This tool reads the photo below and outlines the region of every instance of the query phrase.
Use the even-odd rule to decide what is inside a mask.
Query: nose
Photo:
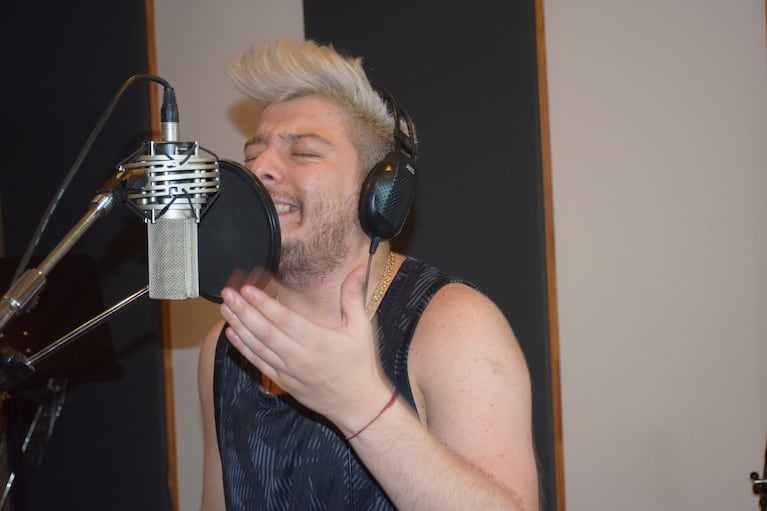
[[[280,183],[283,179],[283,175],[280,169],[279,161],[273,151],[267,148],[255,158],[248,162],[247,167],[257,178],[263,182],[269,182]]]

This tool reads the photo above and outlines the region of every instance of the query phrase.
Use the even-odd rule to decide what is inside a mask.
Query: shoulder
[[[434,267],[426,265],[410,257],[405,265],[407,280],[418,283],[407,285],[416,296],[420,294],[427,300],[418,302],[418,309],[425,306],[418,318],[409,353],[409,370],[411,378],[418,387],[428,384],[426,376],[432,373],[434,366],[442,370],[453,367],[465,369],[473,363],[498,364],[500,368],[519,373],[522,379],[528,378],[526,363],[512,328],[504,314],[494,302],[471,283],[445,273]],[[419,293],[413,289],[422,289]]]
[[[214,353],[223,329],[225,325],[225,321],[222,319],[215,322],[209,330],[203,341],[201,349],[201,356],[210,356]]]
[[[518,367],[520,363],[524,365],[524,360],[515,335],[504,314],[491,299],[476,289],[460,283],[453,283],[444,286],[436,293],[427,306],[415,331],[412,348],[414,357],[428,356],[430,365],[437,363],[469,363],[463,357],[456,359],[456,355],[473,358],[477,355],[494,356],[500,356],[505,366],[511,369],[526,369]]]
[[[530,402],[530,385],[527,364],[512,328],[503,313],[492,300],[478,290],[463,284],[453,283],[442,287],[428,304],[416,328],[410,350],[408,368],[416,400],[423,419],[433,422],[435,410],[448,411],[459,395],[478,403],[493,399],[513,390],[515,401],[512,406],[526,412]]]
[[[480,327],[493,326],[511,334],[511,329],[504,315],[493,301],[480,291],[473,287],[460,282],[454,282],[441,287],[431,300],[423,315],[422,322],[424,328],[437,329],[447,326],[473,330]],[[491,321],[491,325],[486,325],[484,321]]]
[[[225,324],[224,320],[220,320],[213,325],[204,339],[200,350],[198,370],[198,382],[200,386],[200,393],[204,396],[212,394],[213,369],[215,360],[215,355],[216,349],[221,332]]]

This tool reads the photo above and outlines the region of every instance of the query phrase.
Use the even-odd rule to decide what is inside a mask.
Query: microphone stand
[[[88,211],[40,264],[37,268],[30,269],[23,273],[11,286],[0,301],[0,333],[12,318],[21,314],[39,294],[45,286],[47,276],[97,219],[101,218],[111,211],[115,203],[121,202],[125,195],[124,184],[129,174],[121,169],[107,181],[91,202]],[[33,363],[41,360],[71,341],[96,327],[114,313],[107,311],[108,315],[91,326],[89,322],[30,358],[8,347],[0,347],[0,389],[6,389],[27,378],[35,372]],[[142,294],[143,290],[128,299],[128,303],[133,303]],[[118,310],[127,305],[122,302],[113,308]]]
[[[37,268],[27,270],[13,283],[0,302],[0,332],[10,320],[23,312],[45,287],[47,277],[53,269],[96,220],[104,216],[112,210],[115,204],[123,201],[126,195],[125,183],[130,174],[121,169],[105,183],[91,202],[88,211],[40,264]],[[146,286],[139,290],[73,330],[29,357],[8,346],[0,346],[0,391],[6,391],[35,374],[35,365],[82,336],[93,330],[125,308],[148,295],[150,289]],[[57,402],[57,409],[49,419],[49,432],[58,416],[64,398],[62,385],[53,379],[47,383]],[[39,406],[34,419],[25,436],[24,444],[19,450],[22,456],[31,437],[37,429],[43,406]],[[5,485],[0,492],[0,507],[4,506],[16,478],[16,471],[12,470]]]
[[[753,493],[759,496],[760,511],[767,511],[767,446],[765,452],[765,463],[762,476],[760,479],[758,472],[753,472],[750,474],[750,478],[753,482]]]
[[[21,353],[6,346],[0,348],[0,390],[7,390],[32,375],[36,364],[102,324],[127,307],[148,295],[149,291],[148,285],[140,289],[98,315],[74,329],[28,358]],[[52,379],[48,383],[48,388],[53,394],[58,402],[57,409],[49,419],[48,432],[52,430],[63,402],[63,387],[67,386]],[[35,416],[25,436],[24,442],[20,450],[23,456],[31,438],[38,426],[43,409],[41,404],[37,409]],[[16,478],[16,473],[12,470],[4,487],[0,493],[0,510],[4,506]]]
[[[0,390],[6,390],[17,384],[33,374],[35,365],[46,358],[68,345],[75,340],[93,330],[129,306],[148,295],[149,287],[145,286],[108,309],[82,324],[36,353],[29,357],[7,346],[0,347]]]

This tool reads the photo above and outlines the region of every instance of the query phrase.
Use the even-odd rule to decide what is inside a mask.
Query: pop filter
[[[241,164],[230,160],[219,160],[220,190],[205,212],[199,224],[199,241],[198,252],[200,295],[211,302],[222,303],[221,290],[225,287],[239,288],[246,283],[263,288],[276,272],[280,254],[281,238],[278,218],[274,204],[260,180]]]

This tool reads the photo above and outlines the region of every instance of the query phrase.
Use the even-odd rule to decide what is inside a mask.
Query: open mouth
[[[280,214],[288,213],[291,209],[291,207],[287,204],[275,204],[275,208],[277,213]]]

